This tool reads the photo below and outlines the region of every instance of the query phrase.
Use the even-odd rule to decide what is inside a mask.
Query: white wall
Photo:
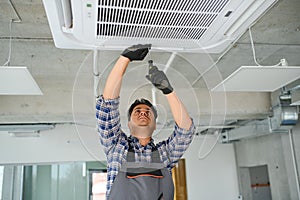
[[[249,139],[241,140],[240,142],[236,143],[237,161],[239,167],[249,167],[261,165],[268,165],[268,170],[271,188],[272,200],[293,199],[299,199],[297,192],[296,183],[295,173],[293,165],[289,135],[286,133],[280,133],[274,134],[268,134],[264,136]],[[300,153],[300,124],[298,123],[296,127],[293,128],[293,132],[296,158],[297,158],[298,171],[299,173],[299,167],[300,161],[299,157]]]
[[[105,157],[100,145],[95,127],[94,128],[83,126],[76,126],[69,124],[57,125],[54,129],[40,132],[40,137],[12,137],[8,132],[0,131],[0,139],[1,143],[0,148],[0,164],[27,164],[50,163],[82,161],[103,160]]]
[[[200,147],[202,144],[205,136],[196,136],[193,141],[187,152],[185,153],[184,158],[186,158],[187,188],[188,192],[188,200],[233,200],[238,199],[239,192],[238,187],[234,149],[232,144],[221,144],[217,143],[215,147],[211,153],[204,159],[200,160],[198,155]],[[215,143],[217,137],[213,136],[208,136],[204,142],[204,145],[202,149],[201,156],[207,153]]]
[[[41,132],[41,136],[36,138],[20,138],[12,137],[6,132],[1,132],[0,137],[1,142],[0,149],[0,164],[29,163],[51,163],[90,160],[106,160],[98,140],[98,138],[95,127],[80,126],[68,125],[58,125],[55,129],[48,131]],[[199,150],[205,136],[195,136],[194,140],[184,156],[186,158],[187,188],[189,200],[233,200],[238,199],[239,192],[238,187],[234,149],[232,144],[217,144],[211,153],[204,159],[200,160],[198,156]],[[206,154],[215,143],[217,137],[209,135],[206,139],[204,143],[201,155]],[[160,141],[157,136],[156,142]],[[158,135],[163,137],[163,134]]]

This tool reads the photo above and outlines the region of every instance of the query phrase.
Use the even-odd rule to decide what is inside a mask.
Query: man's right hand
[[[151,48],[151,44],[137,44],[139,45],[134,45],[125,49],[122,53],[121,55],[128,58],[130,61],[139,60],[143,60]]]

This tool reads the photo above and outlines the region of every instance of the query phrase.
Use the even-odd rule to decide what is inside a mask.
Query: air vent
[[[134,1],[108,1],[100,0],[98,7],[97,34],[98,38],[116,37],[163,39],[176,40],[200,40],[202,36],[211,25],[229,1],[230,0],[216,1],[207,0],[197,2],[188,0],[184,1],[142,1],[138,0]]]
[[[159,49],[163,49],[175,51],[219,53],[223,51],[248,29],[248,27],[271,7],[278,0],[249,0],[245,1],[235,0],[183,0],[179,1],[173,0],[156,1],[136,0],[127,1],[121,0],[100,0],[96,1],[84,0],[79,1],[75,0],[54,0],[56,1],[43,0],[46,12],[56,47],[70,49],[116,49],[121,50],[133,44],[140,43],[152,43],[152,50]]]

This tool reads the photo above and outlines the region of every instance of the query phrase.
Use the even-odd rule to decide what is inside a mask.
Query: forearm
[[[103,93],[103,98],[106,99],[114,99],[119,97],[122,81],[123,76],[130,61],[129,59],[123,56],[120,56],[109,75],[106,82]]]
[[[166,95],[168,102],[172,112],[173,117],[176,123],[179,127],[187,130],[191,127],[192,121],[185,107],[174,91]]]

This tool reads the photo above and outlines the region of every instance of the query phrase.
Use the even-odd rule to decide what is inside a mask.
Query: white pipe
[[[175,58],[177,54],[176,52],[173,52],[168,60],[166,64],[166,66],[163,71],[165,74],[166,72],[169,68],[171,65],[171,64]],[[155,107],[156,105],[156,93],[155,95],[156,90],[154,86],[152,86],[152,103]]]
[[[294,170],[296,182],[297,191],[298,195],[298,199],[300,199],[300,195],[299,180],[299,176],[297,167],[296,158],[294,150],[294,143],[292,131],[290,128],[289,133],[290,144],[292,157]]]
[[[156,92],[155,94],[156,91],[155,86],[152,86],[152,103],[154,107],[155,105],[155,108],[157,104],[156,101]]]
[[[94,84],[94,96],[97,97],[98,97],[98,88],[99,78],[99,74],[97,66],[98,56],[98,51],[99,50],[95,49],[93,51],[93,68]]]
[[[173,52],[167,62],[166,66],[163,71],[164,71],[165,74],[166,72],[169,68],[171,65],[171,64],[175,58],[177,54],[176,52]]]

